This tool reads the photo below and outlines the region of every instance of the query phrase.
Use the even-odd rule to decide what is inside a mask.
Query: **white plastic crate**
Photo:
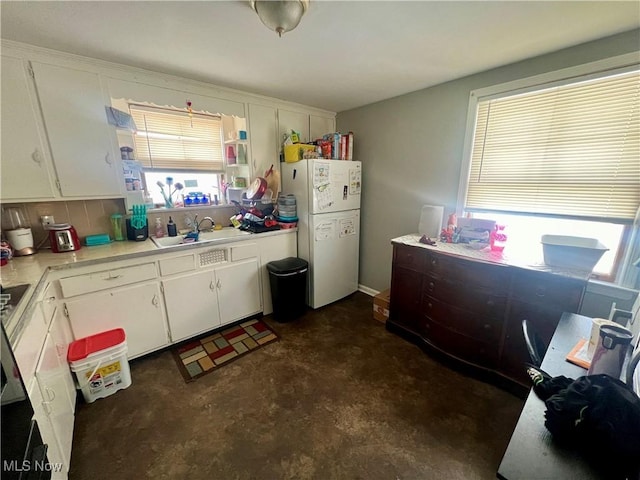
[[[541,240],[543,247],[544,264],[551,266],[585,271],[592,271],[604,253],[609,249],[597,240],[593,238],[556,235],[542,235]]]

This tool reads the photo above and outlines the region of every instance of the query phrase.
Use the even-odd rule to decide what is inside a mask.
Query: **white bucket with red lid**
[[[78,385],[87,403],[92,403],[97,399],[106,397],[131,385],[131,378],[129,364],[127,358],[127,349],[125,333],[122,328],[117,328],[74,341],[69,346],[67,358],[71,371],[75,373]]]

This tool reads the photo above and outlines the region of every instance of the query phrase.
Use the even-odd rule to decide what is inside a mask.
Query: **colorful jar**
[[[507,236],[504,225],[500,225],[496,224],[495,228],[490,234],[490,248],[492,251],[501,252],[503,251],[506,245],[507,240]]]

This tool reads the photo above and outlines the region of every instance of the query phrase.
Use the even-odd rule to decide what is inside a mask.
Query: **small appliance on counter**
[[[23,210],[16,207],[10,207],[2,210],[2,228],[8,242],[14,250],[13,254],[16,256],[24,256],[36,253],[34,246],[32,231],[26,220]]]
[[[79,250],[81,246],[77,233],[73,226],[67,223],[61,223],[59,224],[52,224],[47,227],[49,233],[49,237],[52,253],[62,253]]]

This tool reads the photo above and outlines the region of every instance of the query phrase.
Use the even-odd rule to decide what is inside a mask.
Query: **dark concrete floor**
[[[497,388],[448,369],[405,340],[386,331],[383,324],[372,319],[372,298],[359,292],[344,300],[308,314],[293,323],[280,324],[266,317],[281,339],[191,383],[185,384],[169,350],[131,362],[133,386],[89,405],[80,402],[77,409],[70,477],[74,479],[368,479],[490,479],[494,476],[524,402]]]

